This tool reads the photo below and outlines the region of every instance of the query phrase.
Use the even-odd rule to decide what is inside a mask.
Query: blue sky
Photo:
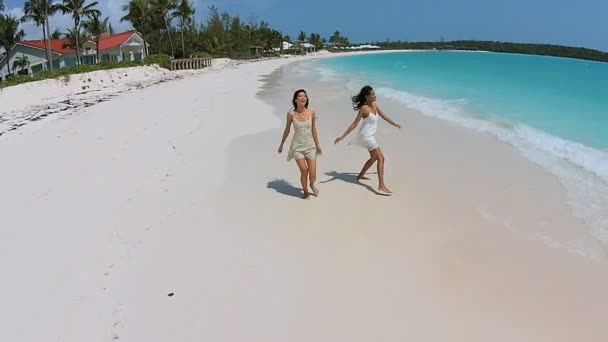
[[[430,0],[420,1],[388,0],[365,1],[359,0],[340,1],[230,0],[224,1],[190,0],[196,5],[198,20],[204,20],[208,14],[207,6],[214,3],[218,8],[240,16],[247,21],[253,14],[259,20],[269,21],[272,26],[293,37],[301,30],[307,33],[315,32],[326,38],[338,30],[355,42],[363,42],[389,39],[414,41],[429,40],[438,40],[441,35],[445,40],[466,39],[551,43],[575,46],[581,46],[608,51],[608,0],[581,0],[577,1],[555,0],[512,0],[508,1],[476,0]],[[116,29],[127,29],[129,25],[118,23],[122,13],[121,7],[128,0],[99,0],[99,7],[106,16],[110,16]],[[16,15],[22,14],[23,0],[5,0],[9,11]],[[52,29],[56,26],[63,30],[69,26],[70,18],[58,15],[51,22]],[[30,23],[22,25],[29,39],[40,38],[40,30]]]

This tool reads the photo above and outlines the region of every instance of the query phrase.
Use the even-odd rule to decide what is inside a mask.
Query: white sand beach
[[[346,90],[337,85],[321,86],[314,78],[294,73],[311,59],[327,56],[319,55],[240,63],[224,60],[212,70],[176,74],[152,67],[106,72],[76,76],[68,82],[32,83],[0,91],[0,211],[0,292],[5,295],[0,311],[3,341],[164,341],[460,341],[601,342],[608,336],[604,315],[608,302],[608,261],[603,243],[579,238],[588,227],[571,212],[565,190],[557,179],[493,137],[454,126],[386,101],[385,110],[404,126],[400,131],[384,126],[379,136],[387,161],[387,185],[396,193],[390,197],[375,195],[376,177],[363,186],[353,181],[367,153],[333,141],[354,118]],[[276,153],[293,89],[306,88],[319,118],[319,132],[324,153],[319,159],[320,198],[301,201],[296,166]],[[559,242],[544,239],[548,230],[559,235]],[[596,257],[577,253],[582,247]]]

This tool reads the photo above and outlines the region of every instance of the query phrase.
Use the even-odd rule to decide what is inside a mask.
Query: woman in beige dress
[[[303,199],[309,199],[310,195],[308,188],[309,184],[314,196],[318,196],[319,191],[316,185],[316,157],[322,153],[318,138],[316,123],[317,117],[315,111],[308,108],[309,100],[306,92],[303,88],[295,92],[293,96],[292,102],[294,110],[290,111],[287,115],[287,121],[281,142],[277,153],[282,153],[284,143],[289,134],[292,124],[294,129],[294,135],[291,142],[287,158],[290,160],[295,159],[300,172],[300,178],[303,191]]]

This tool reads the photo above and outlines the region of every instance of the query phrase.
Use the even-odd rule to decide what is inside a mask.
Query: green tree
[[[340,37],[339,42],[339,44],[343,46],[347,46],[350,45],[349,39],[346,37]]]
[[[22,56],[18,57],[16,57],[14,62],[13,63],[13,73],[19,66],[20,70],[18,71],[22,71],[29,66],[30,62],[29,63],[28,57],[23,54]]]
[[[3,0],[0,0],[0,11],[4,11],[5,9],[5,5]]]
[[[251,46],[262,47],[264,53],[270,53],[274,48],[281,49],[283,36],[281,32],[272,29],[268,23],[264,21],[259,22],[253,16],[245,23],[239,15],[233,16],[226,12],[222,12],[216,7],[211,4],[208,8],[207,19],[198,25],[193,22],[183,30],[184,34],[184,39],[185,51],[204,52],[217,56],[226,56],[234,58],[247,58],[251,57]],[[180,3],[176,12],[180,12],[179,7]]]
[[[98,13],[94,13],[88,21],[83,22],[83,27],[89,36],[93,36],[96,44],[96,59],[97,63],[100,63],[100,39],[102,34],[108,31],[109,16],[102,20]]]
[[[59,30],[57,27],[53,33],[51,33],[50,38],[53,39],[61,39],[62,35],[62,34]]]
[[[149,55],[146,37],[152,26],[152,16],[153,10],[151,0],[130,0],[128,4],[123,6],[122,9],[128,13],[119,20],[122,22],[130,22],[134,29],[138,31],[142,36],[144,43],[144,47],[146,56]]]
[[[75,29],[77,28],[71,28],[73,29],[68,29],[66,33],[64,34],[64,38],[67,42],[66,44],[70,47],[75,49],[76,45],[76,42],[77,36],[80,41],[84,41],[89,40],[89,37],[87,37],[87,32],[82,30],[82,27],[78,30]]]
[[[329,38],[329,42],[333,44],[334,48],[335,47],[340,43],[342,39],[341,35],[339,31],[335,31],[335,33]]]
[[[42,26],[43,38],[45,40],[46,48],[47,65],[49,70],[53,71],[53,57],[51,49],[50,34],[50,29],[49,18],[58,11],[58,7],[54,5],[52,0],[29,0],[24,3],[24,15],[22,19],[23,22],[32,21],[38,26]]]
[[[166,30],[171,48],[171,54],[174,59],[174,47],[171,35],[170,25],[172,17],[172,12],[176,9],[177,5],[176,0],[152,0],[152,6],[156,21],[162,24]]]
[[[278,48],[281,53],[282,53],[283,49],[283,43],[282,45],[283,40],[283,36],[281,32],[277,30],[273,30],[271,31],[270,44],[271,48]]]
[[[210,53],[215,54],[226,54],[228,53],[225,41],[225,37],[226,35],[222,21],[222,17],[219,12],[219,9],[212,4],[209,8],[209,12],[208,16],[207,23],[203,32],[203,36],[207,46]]]
[[[307,37],[306,33],[304,31],[300,31],[299,35],[298,36],[298,42],[303,43],[306,41],[306,37]]]
[[[182,47],[182,55],[185,59],[186,55],[185,42],[184,35],[184,31],[188,28],[192,26],[194,19],[195,10],[192,3],[187,0],[181,0],[174,13],[173,12],[173,17],[178,19],[181,33]]]
[[[89,4],[85,4],[87,0],[63,0],[63,2],[57,5],[59,10],[66,14],[70,14],[74,20],[75,46],[77,58],[77,64],[81,64],[80,51],[80,36],[81,22],[83,18],[90,18],[94,15],[101,15],[101,12],[94,7],[98,5],[98,1],[94,1]]]
[[[323,43],[320,35],[315,33],[311,33],[309,37],[309,42],[314,46],[316,50],[319,50],[323,48]]]
[[[224,19],[222,20],[230,20],[230,25],[227,31],[228,35],[227,36],[228,38],[226,42],[227,52],[231,57],[246,57],[250,55],[250,47],[252,40],[251,40],[253,33],[250,26],[243,24],[239,16],[231,17],[227,16],[229,13],[223,13]]]
[[[12,50],[16,44],[22,40],[26,36],[23,30],[19,28],[20,21],[14,16],[6,14],[8,15],[0,15],[0,48],[5,48],[5,53],[7,60],[7,68],[9,76],[11,72],[9,65],[8,59]]]

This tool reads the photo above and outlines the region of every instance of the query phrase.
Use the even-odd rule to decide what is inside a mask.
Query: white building
[[[297,50],[301,52],[302,53],[306,52],[307,53],[315,52],[317,48],[313,45],[307,42],[301,43],[297,43],[293,44],[289,42],[285,41],[282,42],[282,47],[283,51],[290,50]],[[280,51],[280,49],[276,48],[275,47],[274,51]]]
[[[382,47],[373,45],[365,44],[367,45],[351,46],[346,49],[356,50],[360,50],[367,49],[373,50],[382,49],[380,48]]]
[[[134,31],[130,31],[114,35],[104,34],[100,36],[99,47],[101,62],[107,61],[142,60],[146,57],[143,39],[139,33]],[[12,74],[18,72],[19,68],[14,68],[14,62],[18,57],[26,56],[29,63],[27,70],[29,75],[35,75],[47,69],[46,51],[45,50],[46,42],[42,40],[26,40],[16,44],[9,55],[0,60],[0,80],[4,80],[9,73]],[[51,42],[51,49],[53,57],[53,65],[54,69],[76,66],[76,50],[64,39],[53,39]],[[97,64],[97,46],[95,41],[90,40],[83,43],[81,47],[81,56],[83,64]]]
[[[293,45],[293,44],[287,41],[283,41],[282,44],[282,48],[283,50],[287,50],[291,48]]]

